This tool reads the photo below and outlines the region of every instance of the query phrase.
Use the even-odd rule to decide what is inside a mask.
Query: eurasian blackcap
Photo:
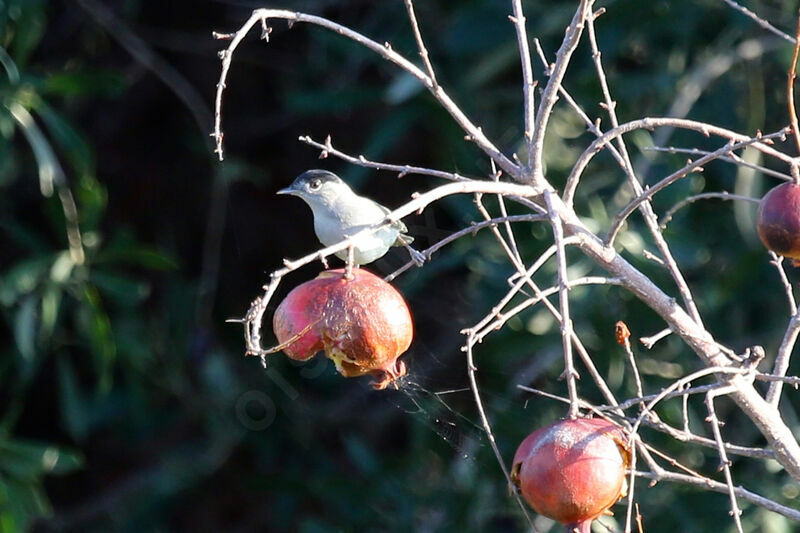
[[[357,195],[347,184],[332,172],[315,169],[299,175],[289,187],[279,190],[276,194],[287,194],[299,197],[309,205],[313,212],[315,233],[323,246],[330,246],[356,234],[361,231],[383,221],[390,210],[368,198]],[[385,255],[391,246],[406,246],[413,260],[419,265],[425,260],[422,254],[409,246],[414,239],[406,234],[407,229],[402,221],[396,221],[368,235],[359,237],[353,249],[353,261],[357,266],[370,263]],[[344,250],[335,254],[347,262],[348,251]]]

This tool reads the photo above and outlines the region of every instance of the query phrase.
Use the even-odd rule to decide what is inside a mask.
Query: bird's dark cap
[[[342,182],[342,180],[336,175],[330,171],[318,169],[312,169],[300,174],[292,183],[289,187],[279,190],[276,194],[297,194],[306,190],[308,185],[314,180],[318,180],[322,184],[329,182]]]

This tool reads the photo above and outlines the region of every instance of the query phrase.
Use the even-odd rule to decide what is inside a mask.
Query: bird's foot
[[[407,249],[412,260],[417,267],[422,267],[427,260],[427,256],[423,253],[415,249],[410,246],[407,246]]]

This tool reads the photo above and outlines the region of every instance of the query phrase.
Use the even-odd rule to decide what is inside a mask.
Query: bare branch
[[[470,386],[483,428],[490,443],[491,447],[507,481],[509,491],[513,494],[518,505],[522,511],[532,531],[538,532],[529,513],[526,505],[519,494],[514,488],[514,484],[497,445],[491,425],[485,411],[478,387],[477,383],[476,374],[477,368],[474,363],[473,352],[473,347],[476,342],[472,331],[467,331],[467,341],[465,347],[468,373]]]
[[[480,128],[473,124],[463,112],[439,85],[434,83],[428,75],[400,54],[393,50],[389,43],[381,44],[349,28],[324,18],[303,13],[277,9],[258,9],[253,11],[250,17],[240,29],[233,34],[215,34],[219,38],[230,39],[228,47],[220,53],[222,64],[220,79],[218,83],[215,101],[215,125],[213,135],[216,142],[216,152],[222,161],[223,154],[222,109],[222,99],[234,52],[244,38],[256,24],[261,23],[264,37],[269,35],[268,20],[273,19],[283,19],[291,23],[302,22],[319,26],[343,36],[373,51],[386,60],[396,65],[419,80],[434,96],[443,108],[448,111],[472,141],[488,155],[506,172],[515,179],[522,180],[520,168],[502,153],[486,136]]]
[[[470,226],[465,228],[446,237],[420,252],[428,262],[434,253],[438,251],[446,245],[451,243],[467,235],[474,235],[481,229],[489,227],[494,227],[500,224],[509,224],[517,222],[527,222],[546,221],[545,215],[514,215],[489,219],[482,222],[472,222]],[[384,278],[387,282],[397,278],[401,274],[416,265],[412,259],[392,273]]]
[[[797,338],[800,333],[800,308],[795,310],[795,313],[790,320],[778,350],[775,360],[772,374],[778,376],[785,376],[788,369],[791,358],[791,354],[794,348]],[[772,406],[777,407],[779,403],[784,382],[778,381],[771,383],[766,396],[766,401]]]
[[[663,189],[696,170],[701,169],[703,165],[715,159],[720,155],[755,144],[767,139],[782,137],[787,133],[785,129],[771,134],[738,142],[734,144],[727,144],[719,149],[690,163],[677,171],[664,178],[638,196],[623,208],[616,216],[606,238],[608,243],[612,243],[625,220],[639,205],[648,200]]]
[[[529,155],[530,166],[533,174],[530,178],[534,184],[538,184],[544,180],[542,160],[544,145],[544,139],[550,117],[558,95],[558,90],[561,85],[572,55],[576,48],[582,33],[590,2],[586,0],[580,0],[579,5],[566,32],[565,37],[557,53],[555,64],[550,70],[548,82],[542,95],[542,99],[537,113],[531,143],[532,149]]]
[[[800,11],[798,11],[798,18],[793,53],[790,70],[788,75],[787,86],[787,101],[791,127],[798,151],[800,154],[800,127],[798,123],[797,113],[795,108],[794,93],[794,85],[796,77],[796,66],[800,49]],[[796,171],[792,173],[795,177],[795,183],[800,185],[800,174]]]
[[[572,355],[572,345],[571,341],[572,329],[572,323],[569,310],[569,298],[568,294],[569,284],[566,266],[566,256],[563,229],[561,222],[554,210],[550,191],[545,191],[544,196],[548,209],[548,214],[552,226],[556,248],[556,255],[558,271],[559,305],[561,316],[561,331],[565,365],[565,372],[570,400],[569,417],[575,419],[578,415],[578,399],[576,383],[577,373],[574,369]]]
[[[740,157],[736,154],[729,154],[724,156],[720,156],[717,160],[728,162],[743,167],[751,169],[763,174],[768,175],[787,181],[793,180],[793,177],[787,174],[776,171],[760,165],[749,162]],[[675,154],[686,154],[694,156],[701,156],[710,154],[711,152],[694,148],[678,148],[670,146],[671,147],[644,147],[643,151],[668,153]]]
[[[722,483],[710,480],[698,479],[692,476],[664,471],[657,472],[659,473],[637,471],[636,476],[654,480],[655,481],[666,481],[682,483],[702,488],[709,489],[722,493],[728,493],[728,487]],[[800,511],[781,505],[771,500],[740,487],[735,487],[734,490],[736,496],[755,504],[794,520],[800,520]]]
[[[702,319],[694,301],[694,298],[676,262],[666,241],[660,231],[657,218],[649,201],[642,203],[639,207],[648,228],[680,293],[686,307],[692,317],[697,323],[702,325]],[[598,46],[594,26],[595,17],[591,16],[587,22],[589,40],[597,74],[605,100],[605,107],[608,114],[613,128],[620,127],[616,112],[616,103],[611,96],[601,59],[601,53]],[[623,159],[622,166],[629,184],[637,196],[643,193],[640,181],[636,176],[623,136],[615,138],[620,153]]]
[[[770,262],[776,269],[779,275],[783,287],[786,294],[789,307],[789,312],[790,316],[794,316],[797,312],[797,304],[795,300],[793,289],[784,269],[783,264],[784,256],[778,256],[775,252],[767,251],[770,258]]]
[[[563,204],[559,205],[555,197],[554,203],[568,233],[579,238],[578,246],[582,251],[619,280],[628,289],[664,319],[672,331],[678,334],[709,368],[730,366],[733,361],[707,331],[698,325],[678,306],[674,300],[662,292],[654,283],[617,254],[613,248],[606,246],[593,234],[589,231],[576,215]],[[736,375],[725,382],[736,386],[736,391],[730,395],[754,423],[776,453],[776,458],[794,479],[800,479],[800,445],[777,411],[760,396],[751,383]]]
[[[421,175],[426,175],[452,181],[464,181],[474,179],[470,177],[454,173],[417,166],[392,164],[372,161],[366,158],[362,155],[356,157],[336,149],[332,144],[330,136],[327,137],[324,144],[314,140],[309,136],[301,136],[297,139],[306,144],[321,150],[321,157],[324,158],[331,155],[355,165],[367,168],[397,172],[400,178],[410,174]]]
[[[713,390],[706,394],[706,404],[709,414],[706,420],[711,424],[717,447],[721,464],[720,467],[723,470],[729,495],[731,508],[730,514],[733,516],[738,533],[744,533],[742,528],[741,519],[741,511],[738,506],[735,489],[730,470],[730,463],[726,453],[723,439],[720,430],[720,421],[718,420],[714,406],[714,398],[719,395],[727,394],[734,391],[734,387],[727,387],[725,388]]]
[[[707,199],[716,199],[742,201],[746,201],[754,203],[759,203],[759,199],[729,193],[726,191],[719,192],[710,192],[693,195],[685,198],[669,209],[662,218],[659,226],[663,230],[672,219],[675,213],[682,208],[697,201]]]
[[[795,43],[795,39],[775,27],[763,18],[759,17],[756,13],[732,0],[721,0],[735,10],[740,12],[752,20],[757,24],[768,31],[778,36],[788,42],[793,44]]]
[[[523,10],[521,0],[512,0],[513,14],[509,18],[515,27],[518,43],[523,79],[524,126],[524,135],[527,147],[528,166],[530,169],[533,150],[533,135],[535,119],[535,83],[526,27],[526,19]]]
[[[430,61],[429,54],[425,46],[414,10],[413,4],[413,0],[404,0],[409,18],[418,48],[420,57],[422,58],[431,85],[430,89],[438,85],[433,67]]]
[[[609,143],[618,136],[640,129],[646,129],[651,130],[657,127],[665,126],[696,131],[707,137],[713,135],[721,137],[737,143],[748,142],[755,148],[792,166],[794,159],[776,150],[758,138],[749,137],[726,129],[700,122],[684,119],[675,119],[663,117],[648,117],[628,122],[608,131],[592,143],[577,160],[572,169],[564,189],[563,198],[566,205],[571,206],[578,183],[581,175],[592,158]],[[782,129],[776,137],[780,138],[788,132]]]

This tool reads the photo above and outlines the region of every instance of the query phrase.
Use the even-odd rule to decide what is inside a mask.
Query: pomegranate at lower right
[[[519,446],[512,464],[512,479],[521,491],[523,497],[536,512],[565,524],[567,532],[589,533],[592,521],[605,512],[626,493],[625,477],[630,458],[626,445],[626,437],[619,427],[607,420],[579,418],[559,421],[534,431]]]
[[[792,259],[796,261],[800,260],[800,185],[793,183],[785,183],[772,189],[761,199],[757,212],[757,232],[765,247],[778,254]]]

